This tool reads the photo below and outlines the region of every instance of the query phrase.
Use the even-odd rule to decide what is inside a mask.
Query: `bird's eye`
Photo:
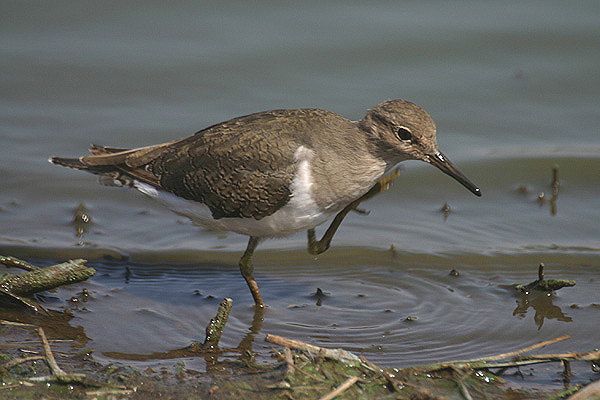
[[[412,133],[408,129],[404,127],[399,127],[396,133],[396,134],[399,139],[404,140],[411,140],[412,136]]]

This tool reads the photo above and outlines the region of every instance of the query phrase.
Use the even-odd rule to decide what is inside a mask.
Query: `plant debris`
[[[544,264],[540,262],[538,269],[538,279],[527,284],[514,284],[515,289],[519,290],[525,293],[527,293],[533,290],[545,291],[547,292],[554,291],[560,289],[564,287],[570,287],[575,286],[576,282],[572,280],[558,279],[544,280]]]
[[[78,259],[44,268],[40,268],[26,262],[10,256],[0,256],[0,262],[8,267],[16,267],[28,271],[20,274],[5,274],[0,277],[0,302],[5,305],[28,308],[35,313],[48,315],[48,311],[34,300],[26,297],[40,292],[56,288],[65,285],[83,281],[95,275],[96,271],[92,268],[85,266],[86,260]]]

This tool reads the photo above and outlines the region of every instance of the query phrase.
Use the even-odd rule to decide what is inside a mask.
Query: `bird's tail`
[[[89,149],[90,155],[77,158],[50,157],[48,161],[54,164],[70,168],[85,170],[96,169],[97,166],[103,166],[116,165],[123,162],[123,157],[119,157],[117,153],[122,154],[126,154],[135,150],[124,149],[95,145],[93,144]]]
[[[66,167],[71,168],[82,170],[89,169],[89,166],[85,164],[78,158],[72,158],[54,157],[50,157],[48,160],[50,163]]]
[[[165,144],[145,147],[134,149],[124,149],[93,145],[89,150],[91,154],[77,158],[50,157],[49,162],[58,165],[66,167],[85,171],[103,176],[111,181],[119,181],[118,186],[131,183],[131,179],[136,179],[154,185],[159,185],[158,177],[149,172],[143,167],[164,150],[162,149],[170,143]]]

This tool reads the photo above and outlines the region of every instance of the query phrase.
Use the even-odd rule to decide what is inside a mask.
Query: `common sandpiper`
[[[397,176],[396,164],[406,160],[422,160],[435,166],[458,181],[475,195],[481,196],[480,189],[465,177],[439,149],[436,140],[436,126],[431,116],[419,106],[405,100],[390,100],[371,108],[361,121],[352,121],[338,114],[320,109],[284,109],[261,112],[239,117],[207,127],[188,137],[162,144],[132,149],[126,149],[92,145],[90,154],[77,158],[50,157],[51,163],[99,174],[104,184],[132,187],[158,200],[177,213],[189,217],[194,223],[213,229],[231,231],[250,236],[248,245],[239,262],[239,268],[252,294],[256,306],[263,308],[264,304],[254,276],[251,257],[261,239],[287,236],[299,231],[308,230],[308,252],[318,255],[328,249],[332,238],[345,216],[361,202],[388,188],[391,180]],[[321,240],[316,240],[314,228],[334,218]]]

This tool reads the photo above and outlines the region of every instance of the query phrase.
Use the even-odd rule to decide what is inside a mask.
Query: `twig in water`
[[[308,344],[297,340],[289,339],[274,335],[269,334],[265,337],[265,341],[288,347],[293,349],[305,351],[311,354],[313,354],[336,360],[345,361],[360,361],[359,357],[352,353],[341,349],[328,349]]]
[[[319,400],[330,400],[334,398],[342,393],[356,383],[359,379],[360,378],[356,376],[352,376],[345,381],[334,390],[326,395],[320,398]]]
[[[539,348],[564,340],[569,339],[571,336],[567,334],[560,337],[548,340],[526,347],[522,349],[506,353],[499,354],[494,356],[481,358],[470,361],[489,361],[505,359]]]
[[[206,336],[202,346],[205,350],[209,349],[211,350],[216,348],[221,337],[230,313],[233,302],[231,298],[225,298],[220,304],[216,316],[212,318],[209,324],[206,328]]]
[[[283,352],[283,356],[287,366],[286,375],[287,375],[291,374],[295,367],[292,354],[290,349],[288,347],[284,347]]]
[[[585,353],[579,353],[573,352],[557,354],[545,354],[529,356],[518,357],[515,359],[510,361],[494,363],[488,363],[484,361],[469,363],[468,366],[474,369],[483,368],[498,368],[515,367],[542,363],[562,361],[594,361],[600,359],[600,351],[592,351]]]
[[[110,390],[104,390],[90,391],[86,392],[87,397],[88,396],[107,396],[109,397],[106,398],[113,398],[113,397],[107,395],[128,395],[132,394],[136,391],[132,389],[112,389]]]
[[[43,329],[44,328],[38,327],[38,333],[41,339],[45,354],[45,360],[51,371],[52,376],[30,378],[31,381],[48,381],[55,380],[62,383],[82,383],[85,378],[85,374],[71,374],[64,371],[59,367],[55,359]]]
[[[35,325],[24,323],[17,322],[13,321],[4,320],[0,320],[0,324],[5,325],[9,325],[25,327],[34,327]]]
[[[460,380],[459,378],[458,384],[459,390],[461,394],[465,399],[466,400],[473,400],[464,383],[462,377]]]
[[[322,382],[326,380],[321,378],[320,378],[309,373],[303,370],[301,366],[295,365],[291,351],[289,347],[284,347],[283,353],[278,352],[277,350],[272,347],[270,348],[277,353],[279,357],[283,358],[286,363],[286,376],[289,376],[293,371],[297,371],[314,380]]]
[[[544,264],[540,263],[538,267],[538,279],[527,284],[518,284],[514,285],[515,288],[524,292],[528,292],[531,290],[550,291],[554,291],[559,289],[563,287],[570,287],[575,286],[576,282],[572,280],[554,279],[544,280]]]
[[[52,374],[58,376],[66,374],[58,365],[51,350],[50,346],[44,332],[43,328],[39,327],[38,329],[38,333],[41,339],[43,347],[45,352],[46,360],[50,369],[51,369]]]
[[[600,351],[593,351],[586,353],[578,353],[574,352],[559,354],[547,354],[518,357],[510,361],[498,362],[493,361],[505,359],[537,348],[569,338],[569,334],[560,337],[539,343],[516,351],[473,360],[461,360],[431,364],[416,369],[430,372],[448,368],[457,369],[479,369],[516,367],[533,364],[560,361],[573,361],[577,360],[590,361],[600,359]]]
[[[48,311],[34,300],[21,296],[27,296],[41,291],[48,290],[67,284],[78,282],[87,279],[95,274],[95,270],[84,265],[85,260],[75,260],[45,268],[38,268],[14,257],[0,256],[0,262],[6,265],[19,267],[28,270],[29,272],[13,275],[9,274],[0,277],[0,303],[21,307],[26,307],[37,313],[49,315]]]
[[[205,339],[203,343],[195,342],[188,346],[187,349],[195,352],[206,352],[207,354],[216,350],[229,316],[233,302],[231,298],[225,298],[220,304],[216,315],[210,321],[205,330]]]
[[[82,259],[78,259],[44,268],[40,268],[33,271],[5,277],[0,280],[0,284],[3,290],[12,294],[19,296],[27,296],[41,291],[48,290],[67,284],[79,282],[87,279],[94,275],[96,271],[92,268],[87,267],[83,264],[87,261]]]
[[[0,366],[0,370],[7,370],[17,365],[30,361],[34,361],[44,359],[44,357],[42,356],[29,356],[31,357],[16,358],[9,361]]]
[[[0,256],[0,263],[3,264],[8,267],[15,267],[23,269],[27,271],[34,271],[40,269],[40,268],[24,261],[11,256]]]
[[[563,340],[570,338],[570,335],[565,335],[560,337],[535,344],[522,349],[506,353],[499,354],[494,356],[480,358],[472,360],[458,360],[446,362],[432,364],[428,366],[424,366],[425,370],[432,371],[438,370],[451,367],[454,368],[463,365],[468,368],[475,364],[480,364],[485,365],[486,362],[505,359],[513,356],[545,346]]]

